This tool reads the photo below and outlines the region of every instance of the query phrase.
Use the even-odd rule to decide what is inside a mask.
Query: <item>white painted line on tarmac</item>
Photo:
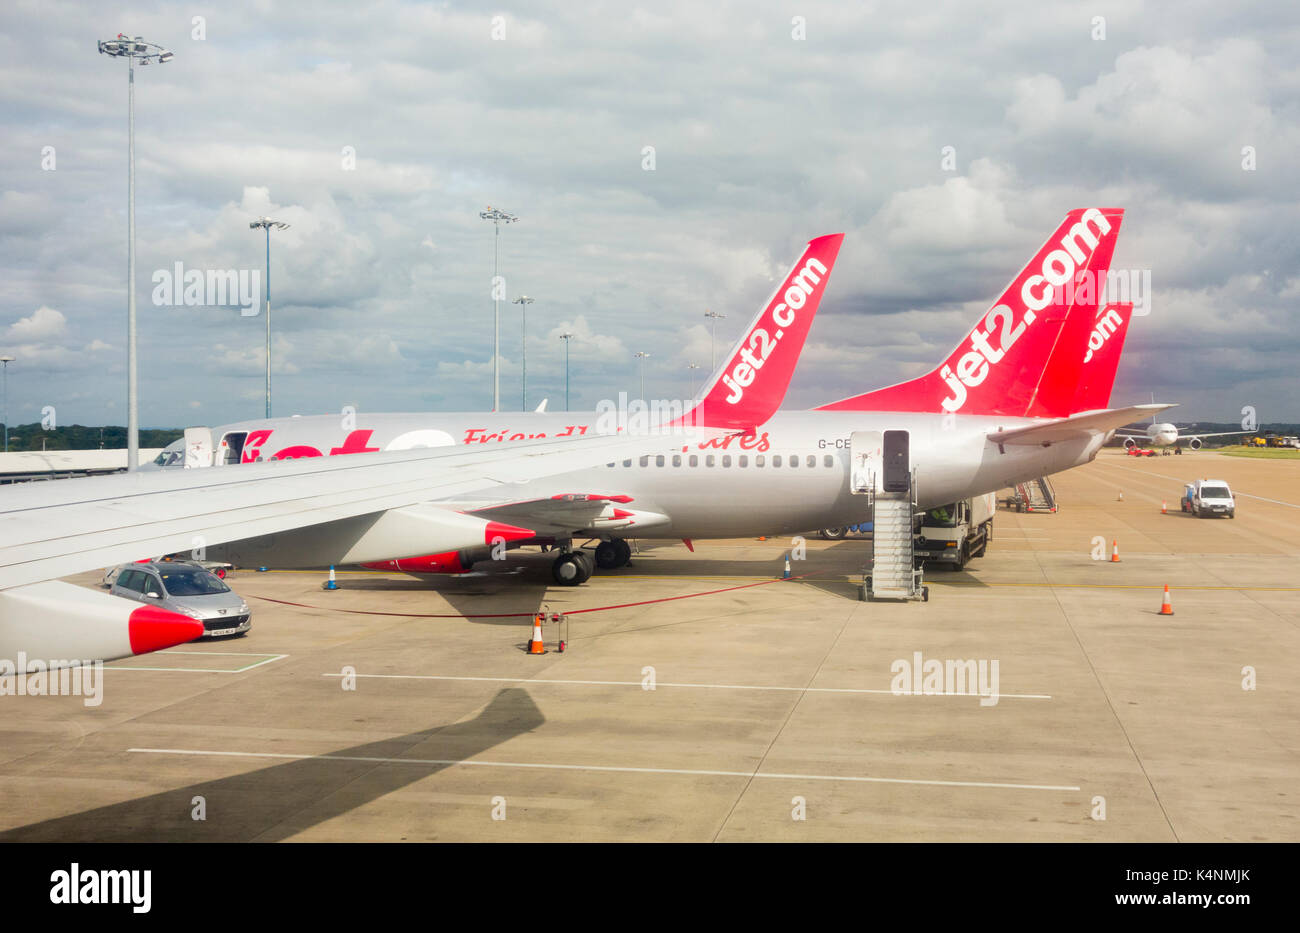
[[[851,688],[828,688],[784,686],[689,683],[679,683],[656,681],[656,688],[672,687],[685,688],[853,694],[867,694],[905,696],[942,696],[983,698],[987,695],[975,692],[931,693],[914,694],[900,693],[885,689]],[[569,680],[525,678],[398,674],[358,674],[351,675],[359,678],[510,683],[522,683],[532,685],[617,686],[643,686],[642,681]],[[1020,694],[1003,694],[999,693],[986,696],[1001,698],[1052,699],[1052,695]],[[321,676],[339,678],[345,675],[328,671]]]
[[[131,753],[294,760],[328,760],[392,764],[487,767],[492,768],[579,771],[613,773],[732,777],[736,778],[895,784],[953,787],[1030,790],[1079,791],[1079,786],[895,778],[717,770],[653,768],[644,767],[490,761],[462,759],[426,759],[333,755],[311,755],[182,749],[128,748]]]
[[[165,651],[158,654],[222,655],[229,656],[262,657],[263,660],[235,669],[174,667],[107,666],[105,670],[124,671],[181,672],[237,674],[289,657],[287,654],[268,655],[261,653],[216,652],[188,651]]]

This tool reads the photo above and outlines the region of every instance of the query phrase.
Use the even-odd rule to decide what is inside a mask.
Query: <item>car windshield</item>
[[[217,594],[229,591],[229,587],[214,575],[205,570],[194,568],[177,568],[162,572],[162,578],[168,594],[172,596],[193,596]]]
[[[1201,497],[1207,499],[1226,499],[1230,498],[1230,493],[1227,487],[1223,486],[1203,486],[1201,489]]]

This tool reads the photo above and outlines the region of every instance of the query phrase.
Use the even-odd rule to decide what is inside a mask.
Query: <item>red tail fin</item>
[[[1133,311],[1133,303],[1117,303],[1106,306],[1094,323],[1083,362],[1082,373],[1073,405],[1074,411],[1085,411],[1108,408],[1115,378]]]
[[[839,251],[844,234],[834,234],[812,240],[713,377],[696,408],[685,416],[684,420],[707,426],[747,429],[764,423],[780,407]]]
[[[822,406],[818,410],[864,410],[1009,415],[1046,414],[1067,416],[1073,404],[1090,324],[1095,318],[1099,285],[1104,284],[1123,216],[1122,208],[1072,210],[977,325],[940,366],[923,377]]]

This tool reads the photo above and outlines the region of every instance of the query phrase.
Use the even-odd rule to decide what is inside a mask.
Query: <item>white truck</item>
[[[1185,485],[1181,506],[1182,511],[1191,513],[1197,517],[1217,515],[1226,515],[1230,518],[1235,518],[1235,501],[1226,480],[1201,479]]]
[[[971,558],[983,556],[992,537],[994,516],[997,502],[996,495],[991,493],[928,510],[918,515],[919,525],[914,536],[914,557],[918,560],[942,563],[956,570],[961,570]]]

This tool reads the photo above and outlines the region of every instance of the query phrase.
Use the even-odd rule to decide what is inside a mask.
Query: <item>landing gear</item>
[[[553,577],[557,584],[567,586],[577,586],[587,582],[594,570],[592,559],[583,551],[572,551],[558,556],[553,563],[552,570]]]
[[[580,586],[591,578],[591,558],[580,551],[572,551],[567,554],[560,555],[551,566],[551,575],[560,586]]]
[[[627,565],[631,558],[631,548],[624,539],[613,539],[600,542],[595,549],[595,565],[603,570],[613,570]]]

